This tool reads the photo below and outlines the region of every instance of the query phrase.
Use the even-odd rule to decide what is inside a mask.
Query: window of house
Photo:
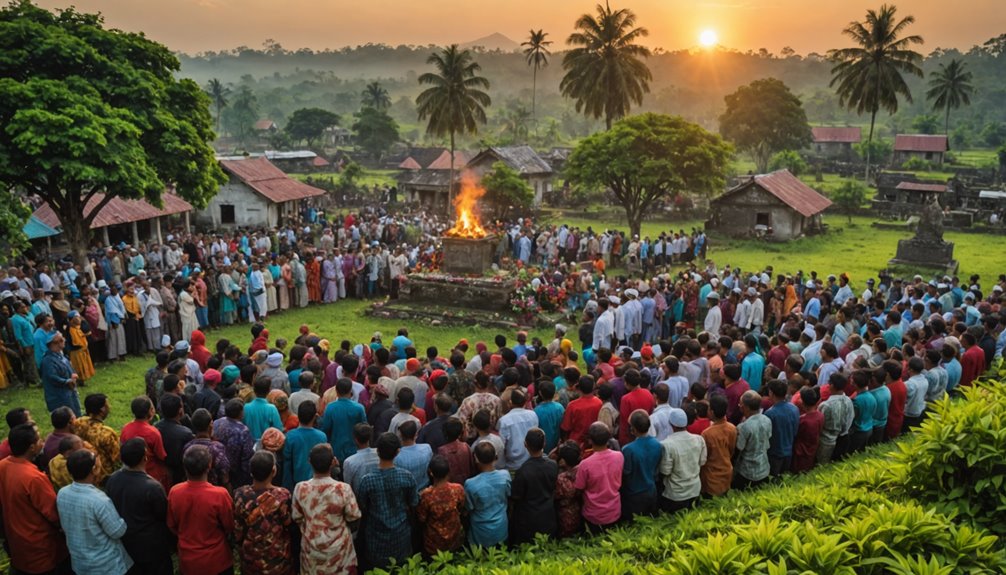
[[[756,213],[756,225],[761,226],[770,227],[770,213]]]
[[[933,158],[933,153],[931,152],[927,152],[925,157],[927,161],[931,161]]]
[[[221,224],[234,224],[236,221],[235,206],[227,204],[220,204],[220,218]]]

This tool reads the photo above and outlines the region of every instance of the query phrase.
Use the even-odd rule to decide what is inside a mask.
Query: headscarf
[[[232,364],[224,367],[221,373],[222,375],[222,381],[221,379],[222,386],[226,387],[231,385],[239,379],[240,375],[240,368]]]
[[[285,436],[282,431],[273,427],[269,427],[263,434],[261,438],[261,444],[262,448],[274,453],[280,452],[283,448],[285,443]]]

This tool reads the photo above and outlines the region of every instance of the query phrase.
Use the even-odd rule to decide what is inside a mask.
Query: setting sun
[[[711,29],[707,29],[702,31],[699,37],[699,41],[702,46],[707,47],[712,47],[718,44],[718,35],[716,31]]]

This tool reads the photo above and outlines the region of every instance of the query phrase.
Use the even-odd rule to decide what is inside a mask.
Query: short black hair
[[[201,477],[207,473],[211,466],[212,462],[212,457],[207,447],[200,445],[193,445],[185,451],[182,460],[184,469],[189,479]]]
[[[788,385],[786,381],[778,379],[769,381],[767,387],[772,396],[776,398],[785,398],[788,391]]]
[[[401,447],[401,441],[398,436],[392,433],[385,432],[379,436],[376,445],[378,456],[383,461],[393,460],[398,453]]]
[[[208,410],[204,408],[199,408],[191,415],[191,423],[192,431],[196,433],[202,433],[209,430],[213,420],[212,416]]]
[[[272,386],[272,381],[270,377],[266,376],[260,376],[255,379],[253,386],[253,390],[256,397],[266,397],[271,390]]]
[[[464,430],[464,426],[460,419],[456,417],[450,417],[444,424],[443,426],[445,438],[448,442],[452,442],[460,438]]]
[[[6,423],[9,429],[12,429],[17,426],[29,422],[29,410],[23,407],[16,407],[7,411],[5,417]],[[59,427],[64,427],[65,425]]]
[[[151,400],[146,396],[138,396],[131,401],[130,408],[134,418],[141,420],[147,419],[150,415],[150,410],[152,406]]]
[[[30,424],[22,424],[14,427],[9,433],[8,440],[12,455],[19,457],[27,453],[34,444],[38,442],[39,436],[38,432],[34,425]]]
[[[605,423],[596,422],[588,428],[588,436],[593,446],[601,446],[606,445],[612,436],[612,432]]]
[[[166,394],[161,398],[160,405],[161,415],[166,419],[172,419],[178,416],[182,409],[182,400],[179,396],[172,394]]]
[[[475,446],[474,451],[474,456],[477,462],[483,464],[489,464],[494,462],[497,457],[496,448],[490,441],[484,441]]]
[[[431,460],[428,468],[430,473],[435,480],[443,479],[449,475],[450,471],[450,465],[446,457],[439,455],[435,455]]]
[[[68,426],[73,418],[74,414],[70,408],[66,406],[60,406],[51,412],[50,417],[50,422],[54,429],[62,429]]]
[[[594,389],[594,385],[595,381],[593,377],[589,375],[584,375],[579,378],[577,386],[578,390],[583,394],[587,394],[591,393]]]
[[[298,420],[303,424],[311,423],[317,415],[317,404],[313,401],[304,401],[299,404],[297,411]]]
[[[555,384],[549,380],[538,381],[536,385],[536,392],[542,400],[553,400],[556,392]]]
[[[336,393],[340,396],[346,396],[352,393],[353,387],[353,382],[350,378],[346,377],[342,377],[337,380],[335,387],[336,387]]]
[[[123,464],[128,467],[134,467],[140,463],[146,454],[147,445],[145,440],[141,437],[134,437],[123,443],[120,448],[120,458]]]
[[[86,479],[93,471],[96,463],[96,455],[88,449],[79,449],[66,456],[66,468],[74,481],[81,481]]]
[[[334,458],[333,451],[329,443],[319,443],[312,447],[309,453],[309,461],[312,468],[316,473],[327,473],[331,469]]]
[[[355,441],[359,444],[369,444],[373,436],[373,427],[366,423],[361,423],[354,424],[353,431],[353,436]]]
[[[242,417],[244,409],[244,401],[239,398],[232,398],[226,402],[224,409],[225,416],[232,419],[238,419]]]
[[[491,415],[489,411],[485,409],[481,409],[476,412],[472,418],[472,424],[478,431],[486,431],[490,429],[491,425]]]
[[[267,450],[259,450],[254,453],[249,462],[251,475],[255,481],[266,481],[272,473],[276,465],[275,455],[271,452]]]
[[[403,387],[397,391],[397,404],[400,410],[409,410],[413,407],[415,400],[415,393],[410,387]]]
[[[651,426],[650,416],[643,409],[638,409],[629,414],[629,424],[638,436],[643,436],[648,432]]]
[[[570,467],[574,467],[579,464],[581,456],[581,450],[578,444],[573,441],[567,441],[558,447],[557,458],[558,460],[563,461]]]
[[[525,436],[525,443],[528,451],[534,452],[538,452],[544,449],[546,438],[543,430],[537,427],[535,427],[528,430]]]
[[[709,399],[709,408],[713,415],[718,419],[725,417],[728,410],[728,402],[726,398],[723,394],[714,394]]]
[[[398,432],[403,440],[414,440],[418,432],[418,426],[417,422],[410,419],[402,423],[398,427]]]
[[[86,396],[84,404],[85,412],[89,415],[98,414],[103,409],[107,402],[107,396],[102,393],[94,393]]]

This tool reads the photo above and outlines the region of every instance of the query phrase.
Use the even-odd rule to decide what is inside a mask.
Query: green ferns
[[[550,542],[544,539],[511,551],[496,549],[440,554],[427,564],[416,558],[393,571],[403,574],[483,575],[512,574],[541,575],[627,574],[688,575],[797,575],[826,573],[836,575],[898,575],[989,574],[1006,572],[1006,555],[999,537],[1006,532],[1006,491],[1001,488],[1006,469],[1006,383],[985,382],[965,391],[965,400],[937,402],[919,431],[897,443],[877,447],[851,459],[754,491],[736,493],[708,502],[689,512],[641,519],[596,538]]]

